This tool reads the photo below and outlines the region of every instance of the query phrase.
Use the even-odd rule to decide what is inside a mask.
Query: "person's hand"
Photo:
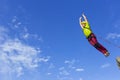
[[[84,13],[82,14],[83,18],[87,18],[86,17]]]
[[[88,21],[85,15],[84,16],[84,12],[82,15],[85,21],[88,22]]]

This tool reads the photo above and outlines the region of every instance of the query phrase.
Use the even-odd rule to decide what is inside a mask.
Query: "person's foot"
[[[104,57],[107,57],[111,54],[108,52],[107,51],[104,55],[106,56]]]

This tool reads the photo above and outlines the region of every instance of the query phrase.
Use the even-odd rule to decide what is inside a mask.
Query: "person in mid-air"
[[[95,35],[92,31],[89,24],[87,19],[85,15],[83,13],[81,18],[80,16],[79,21],[79,22],[84,34],[88,40],[88,42],[98,50],[103,53],[105,57],[108,57],[110,53],[109,53],[107,49],[102,46],[97,40],[96,36]],[[83,17],[84,21],[82,21],[82,17]]]

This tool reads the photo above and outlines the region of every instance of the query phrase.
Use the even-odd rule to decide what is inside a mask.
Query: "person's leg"
[[[104,54],[107,52],[107,49],[103,47],[100,43],[97,42],[94,46],[94,47]]]
[[[107,49],[105,48],[99,43],[98,42],[95,35],[92,33],[89,38],[88,40],[90,44],[94,46],[95,48],[101,52],[106,56],[107,56],[109,55]],[[107,54],[108,55],[106,55],[106,54]]]

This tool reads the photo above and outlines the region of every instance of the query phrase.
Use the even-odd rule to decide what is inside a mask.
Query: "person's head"
[[[84,21],[82,22],[81,23],[82,27],[85,27],[86,26],[86,22]]]

